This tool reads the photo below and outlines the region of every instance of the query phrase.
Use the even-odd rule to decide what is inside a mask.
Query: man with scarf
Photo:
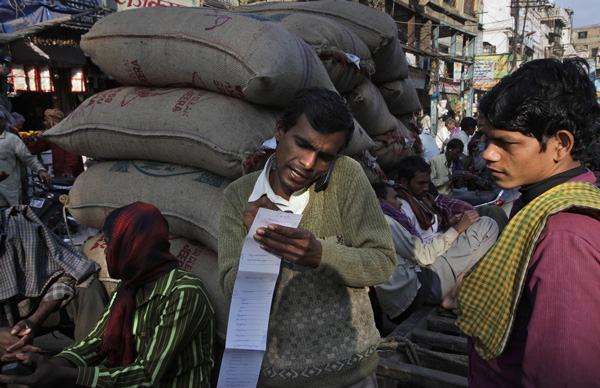
[[[81,174],[84,170],[83,160],[81,156],[74,154],[51,142],[41,137],[27,145],[27,148],[34,156],[44,151],[51,150],[52,154],[53,175],[59,177],[76,177]],[[50,129],[63,120],[65,116],[63,112],[57,109],[47,109],[44,113],[44,126],[46,130]]]
[[[504,189],[519,187],[522,195],[520,203],[515,205],[514,214],[495,246],[465,277],[458,298],[461,315],[457,323],[470,338],[468,348],[470,363],[469,381],[471,387],[600,387],[600,342],[598,318],[600,311],[600,192],[594,184],[595,176],[581,164],[580,158],[594,137],[594,124],[600,116],[595,87],[589,77],[587,62],[579,59],[544,59],[528,62],[502,80],[484,96],[480,103],[482,130],[490,142],[482,155],[497,184]]]
[[[432,244],[443,236],[445,248],[440,248],[439,253],[435,256],[430,255],[426,265],[433,271],[431,295],[427,298],[430,303],[440,303],[445,295],[449,293],[462,278],[465,270],[482,257],[491,247],[497,239],[499,231],[497,222],[488,217],[480,217],[475,210],[468,210],[449,219],[444,230],[440,225],[440,218],[433,205],[434,201],[433,195],[429,193],[430,177],[429,165],[420,156],[411,156],[402,159],[398,169],[398,175],[400,182],[394,186],[399,197],[401,206],[400,211],[404,213],[417,232],[425,245]],[[473,223],[460,233],[456,229],[464,217],[472,219]]]
[[[0,376],[0,382],[26,385],[30,387],[184,387],[209,387],[210,372],[213,366],[214,312],[201,280],[189,272],[179,268],[177,260],[169,251],[168,224],[157,208],[148,204],[138,202],[115,210],[107,217],[103,230],[107,240],[106,257],[110,277],[121,280],[106,311],[92,332],[83,340],[69,347],[49,361],[35,353],[21,354],[18,358],[37,367],[35,373],[29,376]]]
[[[392,234],[397,258],[397,266],[393,275],[387,282],[376,287],[377,297],[383,310],[393,322],[400,323],[412,312],[425,303],[432,304],[439,304],[442,296],[456,283],[454,277],[448,279],[448,262],[451,268],[464,264],[463,268],[457,270],[462,273],[469,269],[494,242],[497,235],[497,226],[488,219],[484,219],[483,223],[479,223],[481,219],[475,210],[471,210],[452,220],[453,226],[425,241],[415,226],[402,210],[402,201],[393,186],[387,183],[381,182],[372,185]],[[478,222],[477,226],[490,224],[490,231],[479,246],[478,253],[467,255],[462,259],[456,258],[456,250],[460,247],[471,245],[473,241],[468,241],[470,234],[465,232]],[[439,286],[440,282],[447,283],[441,291],[432,285]],[[464,259],[470,258],[469,262],[464,263]]]

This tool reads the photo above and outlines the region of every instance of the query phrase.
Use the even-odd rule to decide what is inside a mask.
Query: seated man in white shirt
[[[419,156],[412,156],[404,159],[399,169],[400,183],[396,188],[397,200],[386,186],[385,199],[381,190],[377,194],[392,233],[398,260],[396,272],[388,282],[377,287],[377,293],[381,306],[392,319],[400,315],[407,306],[398,306],[396,290],[401,290],[405,285],[397,282],[398,277],[407,276],[400,273],[406,271],[405,267],[411,267],[410,263],[403,263],[407,260],[434,273],[431,289],[426,298],[425,303],[437,304],[441,302],[443,297],[462,279],[462,275],[484,255],[495,242],[498,236],[498,224],[489,217],[479,217],[476,211],[468,211],[450,219],[450,227],[446,230],[439,230],[438,217],[428,198],[429,177],[428,164]],[[396,304],[395,309],[391,306],[386,307],[386,301],[382,302],[382,298]],[[392,209],[397,207],[397,213]],[[417,272],[420,270],[413,265]]]

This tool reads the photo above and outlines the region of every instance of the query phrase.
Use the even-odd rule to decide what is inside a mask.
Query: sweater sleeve
[[[235,282],[237,275],[243,242],[247,234],[246,228],[243,223],[243,212],[247,204],[247,200],[242,200],[240,194],[241,185],[236,181],[231,184],[225,191],[220,220],[218,246],[218,267],[219,283],[222,290],[227,297],[231,299]]]
[[[322,247],[322,260],[316,270],[325,276],[330,276],[341,284],[353,287],[363,287],[381,284],[387,281],[394,272],[397,262],[390,231],[388,227],[376,196],[360,166],[354,161],[347,158],[344,169],[345,177],[338,178],[345,183],[337,185],[336,192],[340,213],[344,239],[344,243],[340,244],[332,241],[320,240]]]

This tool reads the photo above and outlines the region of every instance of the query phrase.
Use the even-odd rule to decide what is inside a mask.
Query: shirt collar
[[[275,160],[274,156],[277,154],[273,154],[268,160],[256,182],[253,190],[247,202],[253,202],[265,195],[282,211],[291,211],[296,214],[301,214],[307,205],[310,197],[308,188],[303,189],[292,194],[289,200],[287,200],[273,192],[269,180],[269,175],[273,167]]]

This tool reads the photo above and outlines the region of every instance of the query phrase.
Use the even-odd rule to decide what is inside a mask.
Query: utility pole
[[[509,73],[511,73],[516,70],[517,64],[518,42],[519,38],[518,30],[520,15],[519,16],[520,10],[520,0],[511,0],[511,6],[513,10],[514,20],[513,37],[511,53],[512,53],[512,64]]]

